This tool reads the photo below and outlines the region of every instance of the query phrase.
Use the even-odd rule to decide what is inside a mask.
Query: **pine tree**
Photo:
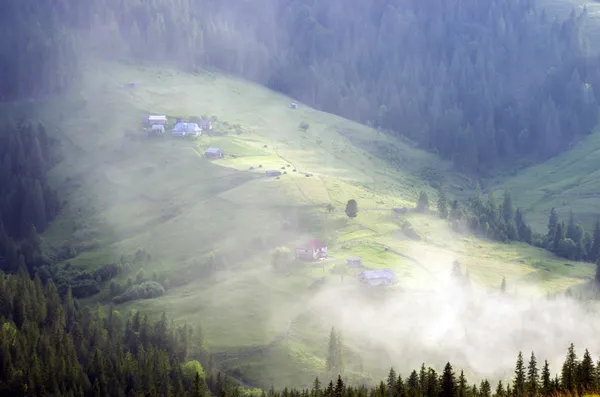
[[[505,390],[501,380],[498,383],[496,390],[494,394],[494,397],[505,397]],[[511,396],[506,396],[509,397]]]
[[[503,219],[505,224],[507,224],[513,220],[514,215],[513,210],[512,199],[511,195],[509,191],[505,191],[504,198],[502,206],[502,213]]]
[[[388,374],[387,382],[387,386],[388,396],[392,396],[395,392],[396,381],[397,377],[396,373],[393,368],[392,366]]]
[[[548,361],[546,360],[545,359],[544,364],[542,371],[541,382],[541,391],[542,395],[546,396],[550,395],[551,391],[552,391],[551,382],[552,382],[549,367]]]
[[[419,193],[419,196],[416,208],[417,212],[424,213],[428,211],[429,209],[429,199],[427,194],[424,190]]]
[[[523,359],[521,351],[519,352],[518,357],[516,364],[515,370],[514,393],[515,397],[525,397],[525,372]]]
[[[448,217],[448,204],[447,199],[443,190],[441,188],[438,195],[437,208],[438,214],[440,218],[445,219]]]
[[[467,383],[466,378],[462,369],[458,380],[458,384],[457,397],[466,397],[467,393]]]
[[[555,241],[554,240],[555,236],[558,225],[558,216],[556,212],[555,208],[552,208],[550,212],[547,229],[548,227],[547,237],[549,242]]]
[[[588,256],[588,260],[596,262],[599,258],[600,252],[600,217],[597,217],[594,229],[593,236],[592,244]]]
[[[588,350],[586,349],[580,365],[579,366],[578,383],[580,387],[579,392],[587,393],[595,390],[595,367]]]
[[[455,397],[456,389],[456,384],[455,375],[452,368],[451,364],[448,362],[445,367],[441,379],[441,391],[438,397]]]
[[[507,286],[506,281],[505,275],[504,277],[503,275],[502,280],[500,286],[500,290],[502,293],[506,293]]]
[[[578,365],[577,358],[573,344],[571,343],[568,349],[567,356],[563,365],[561,373],[561,386],[564,391],[571,392],[575,392],[577,384],[577,369]]]
[[[479,393],[480,397],[491,397],[491,387],[489,381],[486,379],[484,379],[480,384],[480,389]]]
[[[395,384],[395,392],[393,393],[394,397],[405,397],[406,395],[405,386],[401,375],[398,375],[398,377]]]
[[[532,352],[531,355],[528,367],[527,376],[527,387],[528,395],[532,397],[537,396],[539,388],[539,377],[536,358],[534,352]]]

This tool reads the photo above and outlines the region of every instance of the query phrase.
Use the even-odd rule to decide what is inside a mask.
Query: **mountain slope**
[[[129,279],[156,279],[167,287],[164,297],[124,303],[122,309],[144,309],[155,314],[166,311],[174,318],[202,329],[209,347],[216,352],[234,352],[233,361],[218,353],[217,364],[231,371],[239,370],[251,383],[263,386],[304,385],[323,371],[328,328],[339,320],[329,310],[341,302],[322,306],[318,285],[355,297],[357,285],[352,274],[340,274],[347,257],[360,256],[369,268],[393,268],[401,281],[390,293],[398,298],[435,291],[450,272],[453,260],[460,260],[463,271],[468,270],[475,289],[497,288],[505,275],[511,294],[545,295],[584,283],[593,275],[593,265],[562,261],[541,250],[522,245],[505,245],[454,234],[445,222],[427,215],[393,215],[392,207],[413,206],[420,190],[427,190],[433,203],[436,187],[442,182],[450,194],[464,198],[469,194],[471,182],[436,157],[367,127],[301,105],[295,110],[288,107],[293,100],[248,82],[210,72],[188,74],[168,69],[139,67],[96,61],[87,64],[82,84],[68,95],[40,104],[38,114],[62,140],[64,160],[50,173],[66,207],[43,237],[49,252],[69,248],[73,256],[62,263],[89,270],[114,261],[129,263],[127,271],[114,281],[125,287]],[[195,140],[149,139],[140,134],[140,119],[144,113],[165,114],[173,118],[206,115],[215,118],[213,136],[203,135]],[[271,268],[271,255],[278,245],[293,249],[296,242],[315,237],[327,241],[332,260],[279,273]],[[350,377],[381,375],[392,362],[364,345],[364,335],[356,335],[346,341],[353,365],[347,369]],[[258,348],[275,340],[282,343],[263,353],[237,357],[237,349]],[[207,147],[220,147],[227,153],[224,159],[209,161],[202,154]],[[357,199],[360,215],[350,220],[343,212],[348,199]],[[108,287],[98,296],[90,298],[88,303],[107,303],[111,295]],[[279,179],[264,176],[268,169],[286,171]],[[139,251],[150,254],[144,262],[129,262]],[[306,131],[298,128],[301,121],[310,124]],[[439,357],[432,353],[426,359],[435,363]],[[285,340],[278,339],[287,328],[290,332]],[[363,361],[364,373],[356,365]],[[352,331],[342,326],[343,334]],[[128,82],[138,83],[127,89]]]

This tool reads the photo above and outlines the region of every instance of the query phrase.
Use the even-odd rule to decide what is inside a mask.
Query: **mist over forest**
[[[0,395],[264,397],[541,397],[600,393],[599,331],[600,231],[597,127],[600,115],[600,60],[588,27],[597,22],[599,8],[557,0],[0,0],[0,368]],[[554,1],[571,12],[556,12]]]

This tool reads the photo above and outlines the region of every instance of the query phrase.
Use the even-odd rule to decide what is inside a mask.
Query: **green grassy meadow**
[[[560,218],[566,221],[570,210],[572,210],[577,221],[583,224],[588,231],[592,232],[600,199],[600,171],[598,167],[600,160],[600,131],[594,133],[575,145],[572,149],[538,165],[520,171],[517,175],[496,181],[489,188],[500,190],[507,189],[513,193],[515,204],[524,210],[528,220],[537,231],[545,234],[550,208],[555,207]]]
[[[472,190],[471,180],[453,171],[449,163],[367,127],[302,105],[295,111],[288,107],[293,100],[254,84],[211,72],[188,74],[174,70],[95,62],[88,64],[80,86],[63,99],[44,104],[37,112],[62,141],[64,159],[50,174],[66,207],[42,237],[49,250],[68,244],[75,247],[78,255],[68,261],[74,266],[94,268],[144,249],[151,254],[150,262],[117,278],[122,283],[140,271],[179,283],[160,298],[123,303],[117,310],[143,310],[159,316],[163,310],[174,319],[202,329],[208,347],[216,352],[264,344],[281,334],[293,318],[291,337],[267,352],[228,363],[225,368],[240,370],[246,380],[261,386],[305,386],[323,370],[329,327],[328,319],[312,316],[309,304],[315,282],[324,278],[326,285],[356,288],[353,274],[336,274],[348,257],[359,256],[369,268],[392,268],[400,277],[399,290],[418,293],[433,288],[436,278],[449,273],[453,260],[459,260],[477,288],[498,288],[504,275],[514,293],[522,293],[518,286],[534,283],[540,296],[584,283],[593,275],[593,265],[561,260],[540,249],[518,244],[502,244],[454,234],[445,222],[428,215],[397,215],[390,210],[398,206],[413,206],[420,190],[427,190],[434,203],[435,189],[441,182],[452,196],[464,197]],[[539,224],[544,209],[563,200],[580,213],[592,199],[582,195],[593,191],[593,166],[596,153],[588,143],[567,154],[580,161],[558,171],[562,156],[498,186],[513,189],[516,203],[531,212],[529,219]],[[140,119],[144,113],[165,114],[171,117],[213,116],[216,135],[189,140],[143,138],[140,131]],[[272,271],[269,256],[277,246],[294,247],[295,242],[316,237],[328,242],[331,261],[299,267],[286,275]],[[353,376],[381,375],[390,365],[377,354],[361,356],[365,371],[349,368]],[[225,258],[226,266],[209,280],[196,275],[197,268],[215,254]],[[358,200],[359,217],[349,220],[343,211],[348,199]],[[202,154],[207,147],[220,147],[226,154],[224,159],[208,160]],[[403,222],[409,222],[421,238],[413,241],[401,231]],[[350,358],[361,351],[360,341],[348,341]],[[286,171],[279,179],[265,177],[265,169]],[[542,180],[548,193],[525,189]],[[135,89],[122,88],[129,81],[140,82]],[[297,127],[303,121],[311,125],[306,133]],[[566,199],[565,192],[580,195]]]

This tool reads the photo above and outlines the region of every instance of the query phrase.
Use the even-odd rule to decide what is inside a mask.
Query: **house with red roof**
[[[320,241],[315,239],[314,239],[304,243],[296,246],[296,258],[302,260],[315,260],[327,257],[327,245]]]

